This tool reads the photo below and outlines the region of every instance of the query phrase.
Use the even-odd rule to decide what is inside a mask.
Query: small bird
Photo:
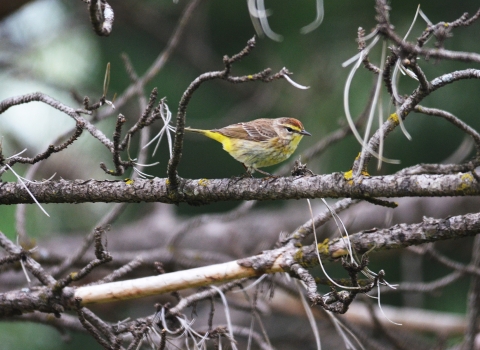
[[[218,129],[206,130],[185,128],[186,131],[198,133],[202,134],[223,144],[223,149],[229,153],[232,157],[243,164],[249,177],[256,171],[266,175],[271,176],[273,175],[259,169],[277,164],[289,158],[296,149],[303,136],[311,136],[311,134],[305,130],[302,124],[299,120],[292,118],[283,118],[271,119],[264,118],[251,121],[234,124]]]

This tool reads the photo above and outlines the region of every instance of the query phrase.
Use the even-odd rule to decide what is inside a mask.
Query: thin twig
[[[191,17],[201,0],[192,0],[187,5],[173,33],[164,50],[159,55],[144,75],[134,84],[130,85],[124,93],[117,98],[115,104],[117,108],[121,107],[133,96],[137,93],[139,86],[144,87],[150,80],[154,78],[163,67],[168,60],[172,53],[178,45],[186,27],[189,22]],[[98,114],[98,119],[101,120],[109,116],[112,112],[106,111]]]
[[[475,143],[477,151],[477,154],[480,154],[480,134],[474,129],[457,117],[450,113],[446,111],[434,108],[430,108],[419,105],[417,105],[414,110],[417,112],[422,113],[428,115],[440,117],[445,119],[472,137]]]

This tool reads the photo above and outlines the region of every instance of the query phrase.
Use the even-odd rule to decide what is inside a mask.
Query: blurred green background
[[[343,107],[343,88],[350,68],[342,68],[340,64],[357,53],[356,35],[359,25],[369,33],[375,23],[374,1],[325,1],[325,18],[320,27],[305,36],[299,30],[315,19],[315,0],[276,0],[266,2],[266,7],[272,11],[268,21],[272,29],[283,36],[283,41],[276,42],[267,38],[258,38],[256,48],[251,55],[234,65],[233,73],[239,75],[255,73],[269,66],[275,73],[285,66],[295,74],[291,77],[300,84],[310,86],[309,90],[298,90],[283,80],[267,84],[257,82],[234,85],[218,80],[205,83],[195,93],[187,110],[187,125],[196,128],[218,128],[232,123],[260,118],[293,117],[300,119],[313,137],[304,139],[294,157],[345,123]],[[188,1],[181,0],[176,4],[168,0],[155,0],[128,2],[116,0],[110,2],[115,12],[114,32],[108,37],[97,37],[92,30],[85,5],[80,1],[40,0],[30,2],[0,23],[0,99],[36,91],[44,92],[68,105],[82,107],[72,98],[71,90],[96,102],[101,95],[106,63],[111,62],[111,79],[108,98],[121,93],[130,83],[120,56],[126,52],[139,75],[143,74],[164,48]],[[174,116],[181,95],[192,80],[203,72],[223,69],[222,56],[238,53],[255,34],[245,1],[203,0],[197,8],[177,48],[163,69],[148,85],[148,91],[157,86],[160,97],[165,97]],[[440,162],[453,153],[462,142],[464,135],[446,122],[437,118],[411,114],[404,123],[413,138],[409,142],[398,129],[387,140],[384,153],[387,157],[402,160],[400,165],[383,165],[381,170],[370,168],[371,174],[388,174],[413,164]],[[0,116],[0,130],[4,155],[9,156],[28,148],[24,155],[30,156],[44,149],[59,135],[75,125],[68,117],[42,104],[32,103],[12,108]],[[41,166],[39,176],[47,178],[56,172],[57,178],[112,179],[97,166],[103,161],[111,168],[111,157],[104,147],[85,132],[78,141],[65,152],[54,155]],[[187,178],[222,178],[241,175],[244,168],[223,151],[217,142],[187,133],[179,174]],[[79,205],[45,205],[52,218],[46,218],[34,205],[27,208],[27,228],[32,237],[46,237],[52,232],[72,233],[87,230],[111,206],[104,204],[83,204]],[[0,323],[1,349],[58,349],[95,347],[93,340],[82,337],[69,344],[58,342],[53,329],[33,325]],[[479,81],[463,81],[436,92],[421,104],[446,109],[479,131],[478,105]],[[361,146],[350,136],[310,163],[308,167],[318,174],[349,170]],[[441,1],[421,3],[422,9],[433,23],[456,20],[463,12],[475,13],[479,0],[457,2]],[[368,72],[360,70],[354,79],[350,94],[351,113],[358,115],[363,109],[375,78]],[[447,49],[480,52],[478,22],[471,27],[457,29],[445,45]],[[407,32],[419,1],[392,1],[391,20],[399,34]],[[133,124],[140,114],[136,99],[127,104],[98,125],[108,135],[112,135],[115,117],[121,112]],[[429,79],[453,70],[469,68],[472,64],[430,61],[421,63]],[[204,207],[178,206],[177,213],[187,216],[231,209],[239,203],[222,203]],[[168,159],[168,148],[164,138],[158,154],[148,161],[161,163],[146,170],[150,174],[164,178]],[[14,206],[2,206],[0,210],[0,230],[14,238]],[[148,205],[140,204],[129,208],[121,220],[126,222],[148,210]],[[409,79],[401,77],[400,93],[409,94],[417,85]],[[415,38],[427,25],[419,19],[410,36]],[[381,44],[370,53],[371,62],[379,64]],[[465,299],[460,299],[454,311],[464,312]],[[383,94],[384,111],[389,111],[388,95]],[[2,176],[2,181],[16,181],[11,173]],[[26,166],[16,165],[14,170],[24,175]],[[279,204],[265,203],[261,207]]]

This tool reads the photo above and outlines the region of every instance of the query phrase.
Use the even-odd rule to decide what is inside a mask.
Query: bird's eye
[[[285,129],[289,132],[293,132],[293,129],[290,127],[285,127]]]

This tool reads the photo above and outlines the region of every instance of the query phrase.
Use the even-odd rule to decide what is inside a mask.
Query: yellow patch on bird
[[[289,145],[289,147],[293,149],[292,152],[296,149],[300,141],[302,140],[303,136],[304,135],[294,134],[292,139]]]
[[[207,130],[205,130],[204,135],[218,142],[222,143],[224,150],[230,153],[232,149],[231,144],[231,138],[229,138],[218,132]]]
[[[125,178],[124,181],[127,185],[132,185],[134,184],[134,180],[130,178]]]
[[[231,153],[234,149],[234,147],[232,145],[232,141],[234,141],[234,139],[229,139],[231,138],[224,137],[224,138],[221,142],[223,146],[223,148],[226,152]]]

